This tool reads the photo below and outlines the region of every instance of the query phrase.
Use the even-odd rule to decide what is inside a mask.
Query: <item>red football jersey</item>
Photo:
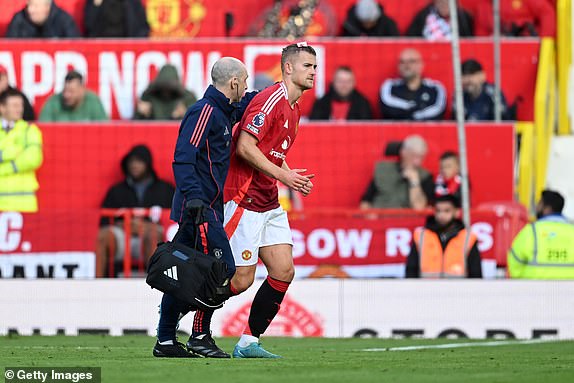
[[[245,131],[256,137],[259,141],[257,146],[266,157],[277,166],[281,167],[289,150],[293,144],[297,134],[299,121],[301,113],[297,102],[292,108],[288,100],[287,89],[284,83],[280,82],[262,91],[250,102],[234,135],[232,143],[230,166],[225,186],[224,195],[225,202],[233,200],[240,206],[252,211],[264,212],[279,207],[276,180],[255,169],[236,155],[236,144],[241,131]]]

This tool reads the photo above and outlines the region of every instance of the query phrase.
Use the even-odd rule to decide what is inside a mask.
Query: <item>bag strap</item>
[[[191,218],[189,215],[184,213],[184,219],[180,225],[179,224],[178,230],[175,235],[172,241],[173,242],[177,242],[178,239],[181,235],[183,231],[187,225],[191,220]],[[196,246],[197,244],[197,237],[196,239]]]
[[[188,214],[184,214],[185,218],[179,226],[178,230],[176,234],[172,240],[172,242],[177,242],[177,240],[181,235],[187,225],[192,221],[192,217]],[[197,249],[198,242],[200,235],[200,231],[199,227],[204,225],[207,223],[205,222],[204,222],[199,225],[198,226],[196,231],[195,232],[194,245],[194,249],[198,250]]]

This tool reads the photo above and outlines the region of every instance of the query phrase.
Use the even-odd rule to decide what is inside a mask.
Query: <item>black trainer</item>
[[[197,358],[198,356],[188,352],[183,344],[179,342],[175,342],[175,344],[167,345],[161,345],[157,340],[153,350],[153,356],[157,357],[178,358]]]
[[[204,335],[200,335],[201,338],[196,338],[190,337],[186,345],[188,350],[192,353],[199,356],[206,358],[231,358],[230,354],[226,353],[218,347],[213,339],[209,333]]]

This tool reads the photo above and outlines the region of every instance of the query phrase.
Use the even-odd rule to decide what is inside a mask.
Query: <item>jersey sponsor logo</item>
[[[268,153],[272,156],[279,159],[284,160],[285,160],[286,156],[285,154],[274,150],[275,149],[270,149],[272,150]]]
[[[290,136],[287,136],[283,142],[281,146],[281,147],[283,150],[287,150],[289,147],[291,143],[291,139]]]
[[[250,124],[248,124],[246,128],[246,129],[255,134],[258,135],[260,131],[259,129]]]
[[[259,128],[263,126],[265,119],[265,114],[261,112],[260,112],[253,117],[252,122],[253,126]]]
[[[243,260],[247,261],[251,259],[252,257],[252,252],[248,250],[244,250],[241,254]]]

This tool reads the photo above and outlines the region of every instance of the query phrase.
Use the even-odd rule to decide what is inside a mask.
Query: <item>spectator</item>
[[[154,170],[152,156],[149,148],[144,145],[136,145],[124,157],[121,162],[121,168],[125,176],[123,181],[112,186],[108,191],[102,204],[102,208],[117,209],[122,208],[150,208],[156,206],[166,209],[170,209],[175,188],[170,184],[158,178]],[[98,237],[96,275],[100,277],[111,277],[108,268],[110,255],[117,263],[123,260],[125,249],[125,234],[122,220],[116,220],[112,226],[108,219],[102,219]],[[162,228],[158,223],[139,217],[132,217],[130,248],[132,257],[146,262],[154,251],[157,241],[162,239]]]
[[[315,101],[309,119],[314,120],[363,120],[372,118],[372,113],[370,105],[368,101],[355,87],[355,77],[350,67],[342,66],[335,71],[333,81],[329,90],[323,97]]]
[[[415,230],[410,253],[407,259],[406,270],[406,278],[482,278],[481,261],[477,238],[471,231],[466,229],[463,222],[458,218],[460,214],[460,201],[452,195],[438,197],[435,203],[434,214],[428,217],[424,227]]]
[[[434,1],[416,14],[407,31],[407,36],[416,37],[423,37],[427,40],[432,41],[450,41],[452,32],[449,19],[450,19],[449,0],[432,0]],[[463,9],[458,7],[458,19],[459,35],[462,37],[469,37],[473,36],[473,21],[471,16]]]
[[[42,134],[38,127],[23,120],[24,106],[24,99],[20,92],[14,89],[9,88],[0,94],[0,114],[2,118],[0,133],[0,211],[38,212],[38,206],[36,192],[39,187],[35,172],[43,162],[42,141]]]
[[[463,62],[461,67],[462,75],[463,96],[465,112],[465,120],[473,121],[486,120],[490,121],[495,120],[495,102],[494,98],[495,90],[494,85],[486,82],[486,75],[480,63],[472,58]],[[504,120],[512,119],[512,114],[506,103],[505,96],[501,92],[501,118]],[[456,118],[456,108],[453,102],[453,118]]]
[[[428,171],[421,167],[427,152],[427,144],[421,136],[411,135],[404,140],[399,151],[399,162],[381,161],[376,164],[373,178],[363,196],[360,205],[360,209],[381,208],[409,208],[417,210],[424,210],[433,199],[434,187],[432,177]]]
[[[399,36],[399,32],[395,21],[386,15],[382,6],[376,0],[358,0],[348,11],[346,19],[343,24],[342,36],[357,37],[372,37]]]
[[[66,75],[64,86],[62,93],[51,96],[46,102],[40,114],[39,121],[59,122],[78,121],[100,121],[108,119],[100,100],[96,94],[86,88],[81,74],[73,70]]]
[[[389,79],[384,82],[381,88],[380,94],[381,102],[381,111],[384,119],[401,120],[441,120],[445,111],[446,103],[446,93],[444,87],[440,82],[422,77],[424,65],[420,54],[416,49],[408,48],[401,52],[398,65],[399,79]]]
[[[538,221],[525,226],[517,235],[507,256],[508,271],[510,278],[537,279],[574,279],[574,239],[574,227],[562,214],[565,202],[564,198],[560,193],[549,190],[544,190],[536,209]]]
[[[547,0],[502,0],[500,5],[501,19],[501,33],[508,36],[531,36],[552,37],[556,37],[556,14],[555,9],[551,3]]]
[[[447,195],[451,195],[455,197],[460,201],[461,199],[461,184],[462,180],[460,174],[460,163],[458,155],[454,152],[450,151],[445,151],[440,158],[440,169],[435,181],[435,197],[437,198]]]
[[[1,93],[8,89],[13,90],[19,93],[24,101],[24,106],[23,119],[27,121],[31,121],[35,120],[35,113],[33,108],[26,96],[19,90],[9,85],[8,74],[4,67],[0,66],[0,93]]]
[[[136,112],[134,118],[137,119],[162,120],[178,120],[183,118],[188,108],[196,102],[196,96],[191,92],[185,89],[179,78],[176,67],[170,64],[167,64],[162,67],[154,80],[143,93],[137,104]]]
[[[72,16],[60,8],[51,0],[27,0],[27,4],[25,8],[14,15],[7,29],[6,37],[11,38],[72,38],[81,37],[78,28]]]
[[[127,37],[131,38],[148,37],[150,32],[150,28],[148,24],[145,9],[142,4],[141,0],[87,0],[84,9],[84,17],[85,33],[86,37],[111,38],[122,38]]]

